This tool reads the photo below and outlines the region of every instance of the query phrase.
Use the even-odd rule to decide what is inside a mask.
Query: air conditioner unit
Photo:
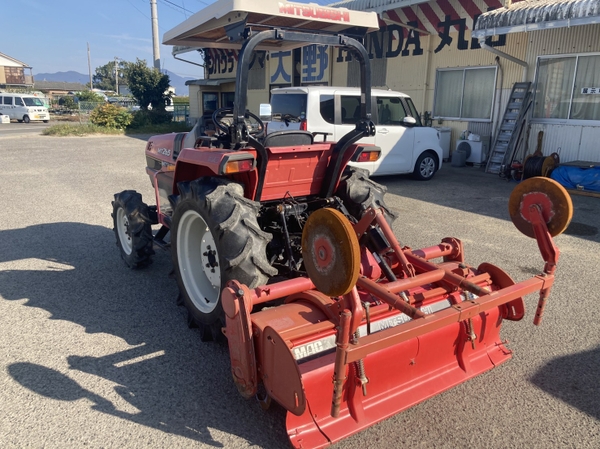
[[[488,147],[487,140],[485,141],[457,140],[455,151],[461,151],[466,153],[466,162],[474,164],[482,164],[487,160]]]

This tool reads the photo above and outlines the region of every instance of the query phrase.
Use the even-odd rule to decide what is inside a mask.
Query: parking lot
[[[56,138],[33,135],[12,137],[0,134],[1,192],[0,243],[0,448],[104,448],[165,447],[288,448],[284,412],[276,406],[264,412],[256,402],[243,400],[231,379],[227,347],[201,342],[198,333],[186,326],[184,310],[176,305],[177,287],[172,278],[170,255],[160,250],[147,270],[129,271],[120,259],[112,229],[111,202],[114,193],[130,188],[141,192],[147,202],[152,203],[152,188],[145,172],[144,139],[131,137]],[[598,285],[600,260],[600,199],[573,195],[575,211],[571,227],[555,240],[561,251],[555,283],[541,328],[532,324],[537,296],[526,297],[527,315],[521,322],[504,322],[503,335],[514,352],[513,360],[335,445],[340,448],[391,447],[435,448],[600,448],[600,322]],[[402,244],[416,248],[438,244],[443,237],[453,236],[463,240],[468,264],[476,266],[485,261],[499,265],[519,281],[539,273],[544,266],[535,241],[520,234],[508,219],[507,200],[515,185],[471,167],[457,168],[447,164],[429,183],[399,176],[376,179],[388,187],[387,204],[400,215],[393,228]]]

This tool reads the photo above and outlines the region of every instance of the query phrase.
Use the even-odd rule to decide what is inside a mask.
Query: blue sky
[[[148,65],[152,67],[152,37],[150,0],[0,0],[0,10],[3,18],[0,30],[0,52],[32,66],[33,74],[73,70],[84,74],[88,74],[87,42],[90,46],[92,71],[117,57],[129,61],[135,61],[136,57],[148,61]],[[161,42],[163,34],[215,0],[157,0],[159,32]],[[175,60],[171,54],[171,46],[160,46],[161,66],[181,76],[200,77],[202,68]],[[181,57],[201,63],[199,56],[189,53]],[[327,4],[332,1],[311,0],[316,3]],[[299,0],[306,4],[310,0]]]

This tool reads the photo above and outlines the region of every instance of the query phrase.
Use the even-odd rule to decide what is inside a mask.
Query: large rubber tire
[[[153,238],[148,206],[142,200],[142,196],[134,190],[128,190],[115,194],[112,204],[113,208],[113,213],[112,213],[116,243],[120,250],[121,256],[127,266],[133,269],[143,267],[151,263],[151,257],[154,253],[153,246]]]
[[[390,227],[398,216],[386,206],[384,199],[387,188],[373,181],[369,177],[369,172],[364,169],[352,167],[346,167],[335,195],[339,197],[342,201],[349,213],[358,220],[363,216],[365,211],[371,206],[383,208],[385,218]]]
[[[24,115],[23,118],[23,122],[26,123],[30,123],[30,119],[28,115]]]
[[[415,167],[413,173],[413,177],[418,180],[425,181],[431,180],[439,167],[439,163],[437,159],[437,155],[431,151],[426,151],[420,155],[415,164]]]
[[[273,236],[260,229],[256,218],[261,205],[245,198],[242,185],[229,180],[220,178],[203,177],[191,182],[182,182],[178,184],[180,195],[171,198],[174,209],[171,230],[171,251],[175,273],[183,302],[188,312],[188,325],[200,328],[202,340],[225,341],[221,329],[224,325],[224,314],[221,302],[221,291],[229,280],[237,280],[252,288],[266,283],[270,276],[277,274],[277,270],[269,264],[266,255],[266,246]]]

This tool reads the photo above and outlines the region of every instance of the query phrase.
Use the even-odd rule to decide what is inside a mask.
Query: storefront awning
[[[220,79],[205,79],[189,80],[185,82],[186,86],[194,85],[205,86],[219,86],[226,83],[233,83],[237,80],[234,78],[224,78]]]
[[[480,39],[491,36],[519,32],[525,32],[539,30],[569,27],[579,25],[600,24],[600,0],[529,0],[513,3],[509,8],[501,8],[484,13],[478,18],[471,36]]]

